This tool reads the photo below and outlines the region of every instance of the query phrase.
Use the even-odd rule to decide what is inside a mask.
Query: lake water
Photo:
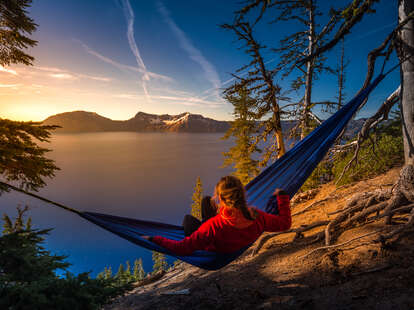
[[[56,161],[57,166],[61,168],[53,179],[47,181],[47,187],[40,190],[38,194],[81,211],[91,211],[176,224],[180,225],[183,215],[190,212],[191,200],[197,176],[201,177],[205,194],[211,194],[218,179],[232,171],[228,168],[220,168],[223,161],[222,153],[231,147],[231,141],[221,140],[222,134],[150,133],[117,132],[112,133],[62,134],[53,136],[52,141],[47,147],[54,150],[47,155]],[[22,194],[10,192],[0,196],[0,212],[15,216],[17,206],[30,205],[29,215],[33,218],[34,228],[54,228],[46,240],[46,247],[54,253],[69,256],[67,260],[74,265],[68,269],[74,273],[92,271],[93,277],[107,266],[111,266],[113,271],[117,271],[119,264],[129,260],[132,265],[135,258],[143,258],[145,271],[151,271],[152,265],[151,257],[152,253],[100,228],[76,215]]]

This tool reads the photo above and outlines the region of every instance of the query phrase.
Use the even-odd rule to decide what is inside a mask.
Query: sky
[[[0,118],[28,121],[41,121],[54,114],[78,110],[90,111],[115,120],[127,120],[140,111],[157,114],[178,114],[184,112],[195,113],[221,120],[232,120],[232,106],[221,97],[222,90],[232,82],[231,73],[249,61],[232,34],[220,28],[220,24],[232,22],[234,11],[240,8],[240,0],[183,1],[171,0],[59,0],[35,0],[29,10],[29,14],[39,26],[33,36],[38,42],[37,46],[27,51],[36,58],[33,66],[14,65],[0,68]],[[368,52],[379,45],[397,23],[397,0],[383,0],[375,6],[377,12],[368,16],[356,26],[345,42],[345,55],[350,61],[347,71],[346,92],[348,100],[361,87],[366,71],[366,57]],[[381,103],[399,84],[398,70],[391,74],[371,96],[369,103],[360,113],[358,117],[366,117],[374,113]],[[257,37],[269,47],[277,47],[279,40],[290,31],[298,29],[294,24],[274,25],[262,24],[257,27]],[[323,75],[314,85],[313,100],[332,100],[336,94],[336,78],[332,75]],[[327,53],[329,65],[335,66],[338,60],[339,49]],[[265,52],[269,67],[278,62],[277,55]],[[319,1],[322,11],[327,11],[332,1]],[[304,95],[303,90],[291,95],[293,100]],[[387,68],[398,62],[392,55]],[[289,85],[288,80],[282,80],[281,87]],[[337,0],[335,4],[341,5],[349,1]],[[325,20],[320,17],[321,26]]]

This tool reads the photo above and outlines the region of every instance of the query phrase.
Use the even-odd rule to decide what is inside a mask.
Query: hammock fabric
[[[266,202],[272,194],[275,188],[283,188],[292,197],[300,188],[318,164],[327,153],[329,149],[358,109],[371,92],[386,75],[380,74],[373,82],[360,92],[348,103],[297,144],[283,156],[266,169],[246,186],[248,204],[270,213],[274,210],[266,210]],[[197,251],[188,256],[178,256],[140,236],[147,235],[151,236],[160,235],[175,240],[180,240],[184,238],[184,232],[182,227],[173,225],[127,218],[97,213],[76,211],[80,216],[119,236],[147,249],[164,253],[175,257],[186,262],[204,269],[211,270],[219,269],[231,262],[244,252],[249,246],[230,254],[226,254],[204,251]]]

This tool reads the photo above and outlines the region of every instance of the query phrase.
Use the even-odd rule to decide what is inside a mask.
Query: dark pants
[[[201,225],[201,224],[217,214],[217,209],[215,205],[211,203],[211,196],[207,196],[203,198],[201,205],[201,209],[202,221],[198,219],[191,215],[185,215],[183,220],[183,224],[182,225],[184,229],[185,236],[189,236],[198,229]]]

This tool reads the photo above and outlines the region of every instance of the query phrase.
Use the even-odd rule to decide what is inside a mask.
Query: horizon
[[[33,3],[28,13],[39,26],[33,37],[39,45],[26,51],[35,57],[34,66],[13,65],[8,67],[0,67],[0,78],[1,118],[25,121],[41,121],[50,116],[75,110],[92,111],[104,117],[114,120],[125,120],[136,111],[143,111],[150,114],[180,114],[183,110],[217,120],[233,121],[233,106],[222,98],[221,90],[234,80],[230,74],[247,62],[249,58],[238,47],[233,36],[217,26],[232,20],[234,11],[238,8],[237,2],[228,2],[224,4],[217,0],[206,3],[197,3],[190,7],[168,0],[142,3],[126,0],[104,2],[98,1],[59,1],[46,0]],[[350,60],[345,91],[349,100],[361,87],[366,71],[366,59],[368,52],[377,46],[397,23],[397,0],[375,4],[376,14],[367,15],[345,39],[345,56]],[[379,87],[357,117],[365,118],[373,114],[382,102],[399,84],[399,74],[396,70]],[[323,75],[313,86],[313,100],[334,100],[337,88],[336,78],[331,75]],[[274,48],[285,34],[278,30],[267,31],[266,25],[256,31],[262,41]],[[327,53],[329,66],[337,63],[338,49]],[[277,63],[278,57],[270,53],[266,54],[268,63]],[[292,100],[297,100],[304,94],[302,90],[291,95]],[[280,80],[283,90],[287,89],[291,80]],[[329,3],[324,2],[321,8],[325,13],[329,8]],[[398,60],[393,53],[389,66]],[[320,118],[327,118],[319,110]],[[319,24],[326,22],[322,17]],[[339,0],[338,5],[347,1]],[[90,19],[92,12],[96,18]]]
[[[170,114],[166,113],[162,114],[149,113],[144,111],[139,111],[137,112],[131,117],[123,119],[113,119],[109,117],[104,116],[94,111],[76,110],[72,110],[74,111],[70,111],[62,112],[60,113],[47,116],[45,119],[38,121],[42,122],[46,120],[51,117],[63,114],[73,113],[78,112],[82,112],[95,114],[101,117],[107,118],[113,121],[126,121],[131,119],[135,117],[138,113],[142,113],[151,115],[160,116],[164,115],[173,116],[178,116],[183,114],[200,115],[206,118],[210,118],[206,116],[199,113],[192,113],[187,111],[181,112],[177,114]],[[282,122],[288,122],[295,121],[295,119],[283,119]],[[212,118],[213,120],[218,121],[223,121],[230,122],[234,120],[224,120],[216,119]],[[361,119],[365,119],[368,117],[360,117],[358,118],[354,118],[355,122]]]

